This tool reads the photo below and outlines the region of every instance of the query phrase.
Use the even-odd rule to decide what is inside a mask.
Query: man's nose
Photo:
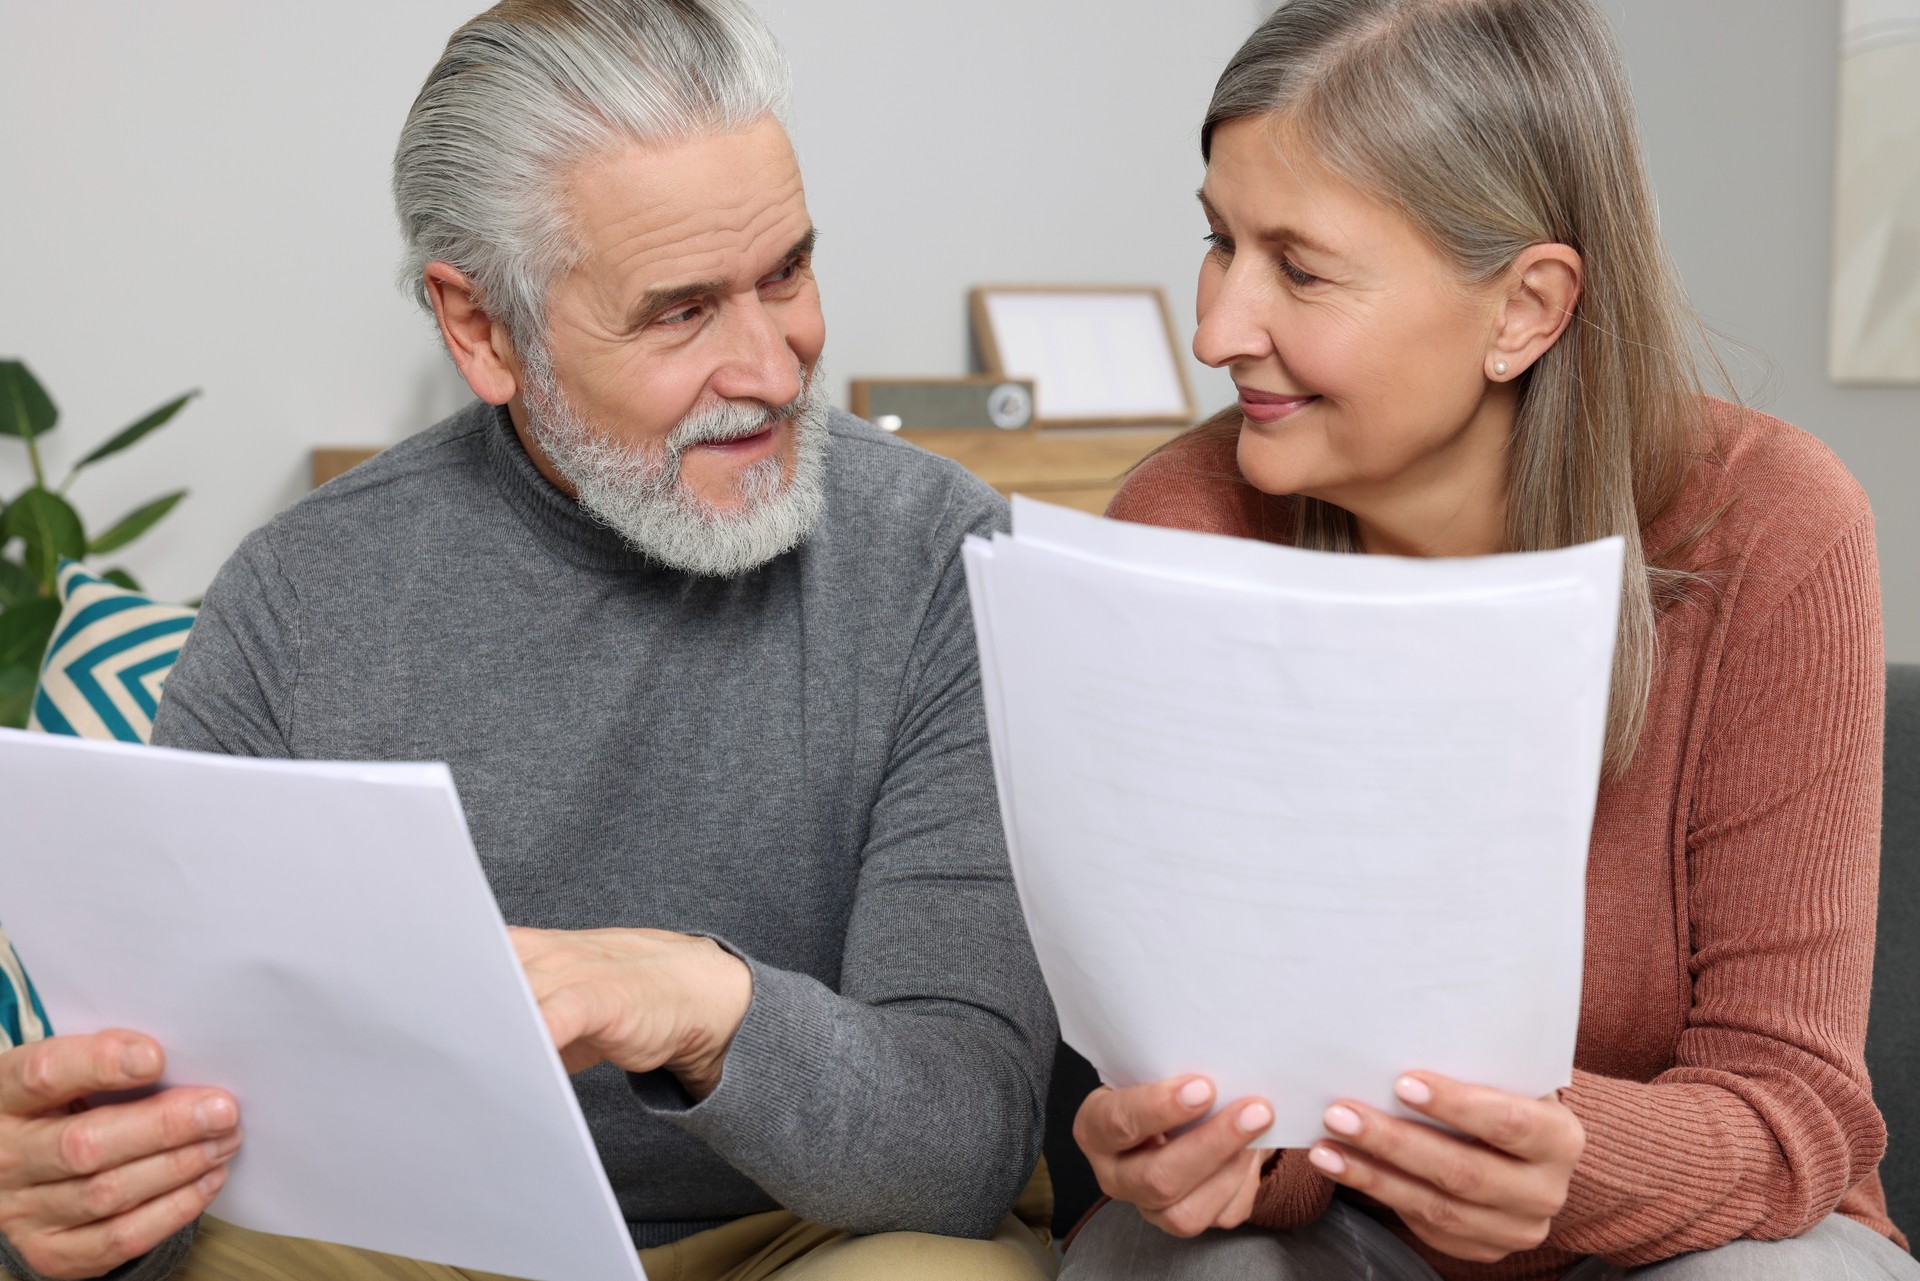
[[[786,330],[772,310],[757,298],[736,308],[729,317],[726,359],[712,380],[712,389],[718,396],[731,401],[757,401],[773,409],[790,403],[801,394],[803,373],[801,360],[790,346]]]

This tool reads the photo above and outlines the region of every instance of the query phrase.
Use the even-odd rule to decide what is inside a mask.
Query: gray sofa
[[[1889,666],[1882,872],[1878,943],[1867,1054],[1877,1099],[1889,1129],[1889,1150],[1881,1169],[1893,1220],[1920,1243],[1920,665]],[[1067,1233],[1099,1194],[1090,1170],[1071,1139],[1072,1120],[1079,1103],[1099,1082],[1085,1059],[1063,1045],[1056,1056],[1045,1149],[1056,1190],[1055,1235]]]
[[[1889,666],[1883,831],[1878,940],[1867,1049],[1876,1098],[1889,1132],[1888,1152],[1881,1169],[1893,1221],[1920,1244],[1920,665]]]

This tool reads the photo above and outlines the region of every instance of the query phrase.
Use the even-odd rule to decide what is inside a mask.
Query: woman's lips
[[[1239,401],[1243,414],[1248,420],[1258,423],[1273,423],[1289,417],[1318,400],[1318,396],[1284,396],[1240,387]]]

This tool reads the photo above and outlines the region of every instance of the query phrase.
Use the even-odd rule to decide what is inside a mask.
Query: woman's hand
[[[1347,1100],[1329,1107],[1323,1120],[1336,1140],[1316,1143],[1309,1161],[1336,1182],[1363,1193],[1396,1211],[1414,1234],[1439,1251],[1464,1260],[1489,1263],[1542,1244],[1565,1201],[1572,1172],[1584,1148],[1585,1132],[1576,1115],[1552,1096],[1537,1101],[1485,1087],[1465,1085],[1429,1072],[1402,1076],[1394,1092],[1410,1108],[1462,1132],[1463,1138]]]
[[[1235,1228],[1249,1217],[1259,1185],[1264,1150],[1248,1150],[1247,1144],[1272,1124],[1273,1112],[1263,1100],[1241,1100],[1177,1137],[1167,1133],[1201,1118],[1214,1100],[1214,1088],[1205,1078],[1189,1077],[1122,1089],[1103,1087],[1086,1098],[1075,1117],[1074,1135],[1107,1195],[1135,1205],[1144,1218],[1174,1236],[1193,1237],[1211,1228]]]

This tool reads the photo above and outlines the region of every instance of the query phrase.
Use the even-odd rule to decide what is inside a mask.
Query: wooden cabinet
[[[380,449],[365,447],[327,447],[312,449],[310,459],[310,483],[312,488],[317,488],[377,454]]]
[[[1181,429],[1158,427],[1075,428],[1009,430],[975,429],[903,431],[900,437],[962,464],[1003,494],[1022,493],[1042,500],[1097,513],[1103,510],[1126,472],[1150,452],[1175,437]],[[316,488],[380,451],[363,447],[316,448],[311,455],[311,482]]]
[[[1072,428],[1007,431],[986,429],[902,431],[900,437],[961,463],[1004,495],[1019,494],[1100,514],[1128,471],[1146,455],[1177,436],[1182,429],[1161,427]]]

